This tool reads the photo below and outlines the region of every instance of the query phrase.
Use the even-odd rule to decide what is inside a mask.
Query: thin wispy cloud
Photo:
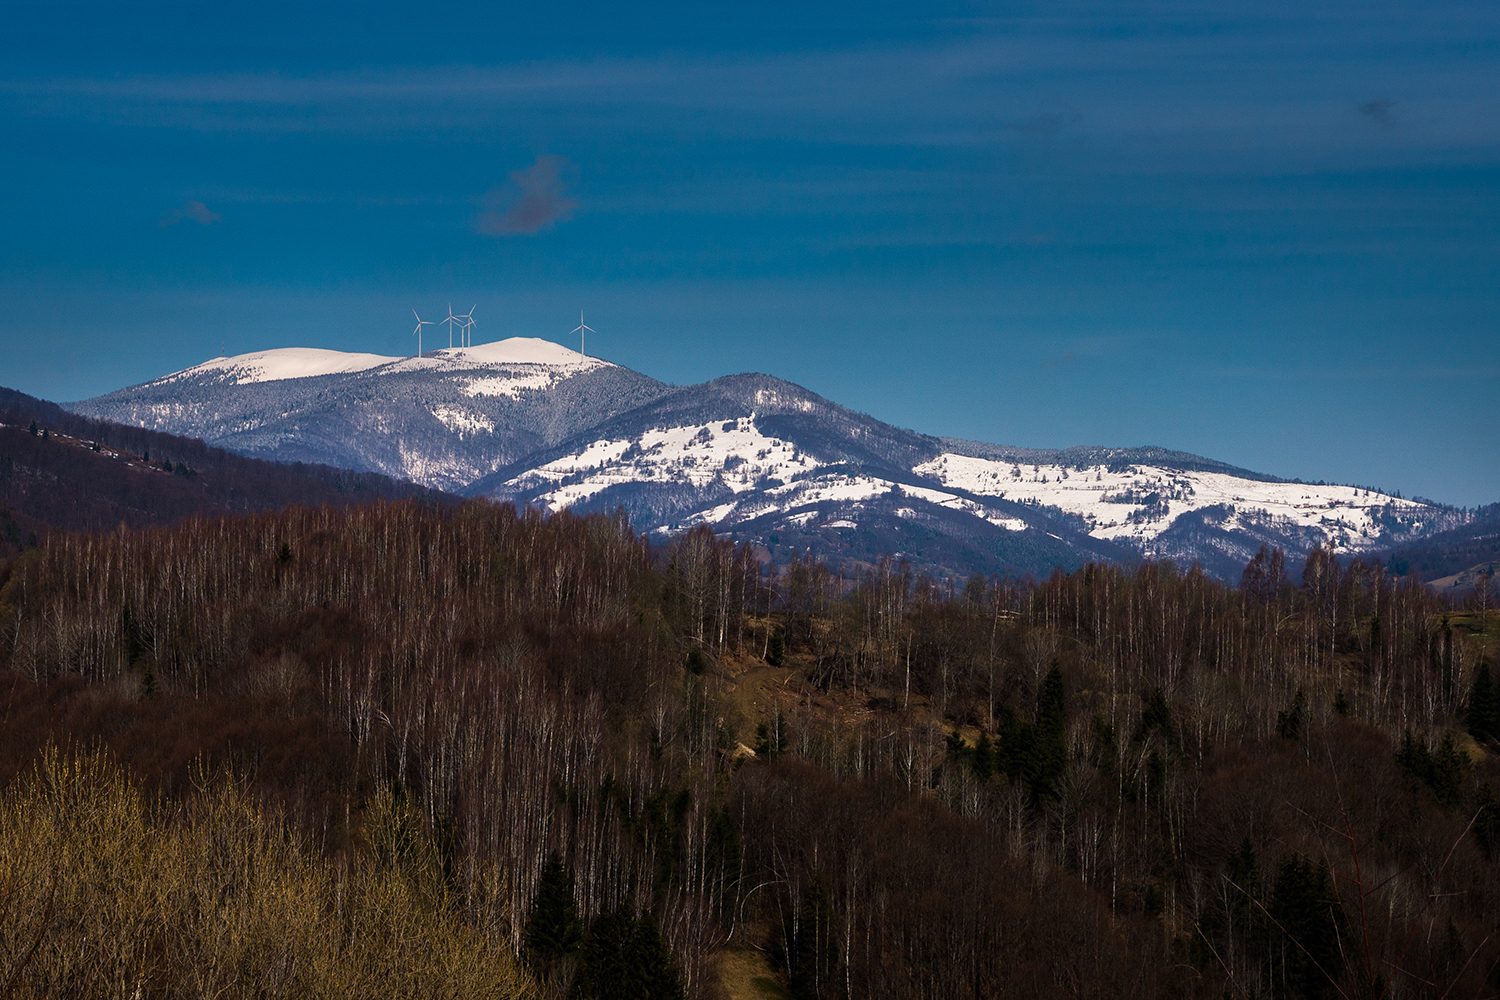
[[[479,232],[491,235],[534,235],[570,218],[580,204],[568,191],[567,178],[576,173],[576,169],[564,156],[539,156],[533,165],[524,170],[512,171],[508,185],[491,190],[486,197],[486,211],[477,219],[476,227]]]
[[[1492,89],[1493,58],[1465,47],[1461,25],[1441,32],[1424,18],[1380,22],[1372,35],[1338,33],[1317,19],[1288,17],[1192,31],[1146,21],[1130,32],[1089,31],[1087,25],[1013,24],[942,42],[800,52],[560,60],[473,67],[438,66],[297,76],[272,73],[149,75],[111,79],[0,80],[0,102],[34,113],[208,131],[312,131],[322,134],[470,132],[513,133],[543,120],[569,121],[584,108],[594,134],[692,131],[704,137],[977,148],[1049,145],[1066,136],[1081,160],[1191,170],[1213,157],[1240,167],[1250,160],[1279,169],[1301,162],[1356,164],[1406,154],[1425,163],[1449,150],[1460,158],[1489,157],[1500,143],[1500,104]],[[1393,126],[1393,100],[1350,101],[1350,92],[1378,93],[1394,82],[1406,96],[1398,136],[1336,128],[1352,107],[1374,124]]]
[[[180,207],[170,212],[160,220],[159,225],[163,227],[169,227],[185,221],[191,221],[206,226],[222,221],[222,215],[211,210],[202,202],[189,199]]]

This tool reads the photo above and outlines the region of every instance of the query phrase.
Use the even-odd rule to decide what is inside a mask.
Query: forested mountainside
[[[298,503],[352,504],[378,498],[418,497],[435,502],[456,502],[442,493],[385,476],[304,464],[287,465],[245,458],[196,440],[80,416],[52,404],[0,387],[0,555],[11,555],[33,545],[48,529],[103,530],[122,524],[133,526],[170,523],[192,514],[212,514],[276,509]]]
[[[1436,581],[1456,576],[1464,571],[1481,565],[1500,562],[1500,502],[1474,510],[1467,524],[1394,548],[1390,553],[1383,553],[1395,572],[1404,574],[1409,572],[1426,581]]]
[[[1499,705],[1491,669],[1500,646],[1500,614],[1475,603],[1463,608],[1364,559],[1344,567],[1320,548],[1292,582],[1280,552],[1260,552],[1233,586],[1168,564],[1092,565],[1045,579],[935,579],[888,560],[853,578],[799,560],[779,569],[698,527],[657,548],[619,516],[524,513],[479,501],[453,509],[405,501],[266,513],[88,535],[57,532],[0,570],[0,843],[26,861],[9,869],[0,958],[19,995],[44,996],[61,984],[180,983],[197,967],[228,995],[320,989],[339,961],[263,928],[289,911],[286,892],[255,906],[226,875],[259,843],[311,908],[332,922],[331,953],[356,946],[369,968],[409,968],[443,940],[443,990],[477,968],[517,996],[721,996],[720,966],[760,968],[761,988],[803,998],[1137,997],[1492,996],[1500,989]],[[160,899],[219,900],[235,924],[151,920],[166,904],[119,894],[98,856],[141,858],[152,839],[185,847]],[[144,816],[116,840],[57,818],[59,795],[99,816]],[[403,928],[423,928],[426,944],[401,946]]]

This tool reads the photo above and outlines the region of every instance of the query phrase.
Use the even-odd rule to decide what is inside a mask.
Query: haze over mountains
[[[679,388],[543,340],[517,338],[407,358],[290,348],[220,359],[70,406],[80,414],[194,437],[244,455],[281,461],[313,462],[409,479],[431,488],[560,510],[626,509],[639,529],[667,534],[698,524],[765,548],[778,560],[810,551],[836,562],[869,563],[888,552],[941,572],[1043,572],[1093,559],[1169,558],[1233,577],[1264,543],[1284,549],[1293,561],[1321,544],[1345,553],[1384,551],[1465,526],[1474,515],[1453,508],[1362,488],[1292,482],[1163,448],[1080,448],[1039,450],[935,437],[885,424],[774,377],[750,373]]]

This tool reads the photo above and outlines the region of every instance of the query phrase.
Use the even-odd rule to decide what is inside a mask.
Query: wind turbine
[[[418,357],[422,357],[421,332],[422,325],[437,325],[432,321],[425,321],[421,320],[419,315],[413,310],[414,317],[416,317],[417,323],[414,333],[418,338],[419,345]]]
[[[438,322],[448,325],[449,339],[449,348],[451,349],[453,345],[452,341],[453,337],[453,323],[462,323],[461,319],[452,312],[451,305],[451,301],[448,307],[448,316],[443,320]]]
[[[580,325],[572,331],[570,331],[570,335],[576,333],[580,335],[580,354],[586,357],[585,342],[585,332],[597,332],[590,327],[584,324],[584,316],[582,308],[580,311]]]
[[[476,306],[471,306],[470,311],[465,314],[461,314],[457,317],[461,322],[461,336],[462,346],[468,347],[472,347],[472,329],[475,325],[472,314]]]

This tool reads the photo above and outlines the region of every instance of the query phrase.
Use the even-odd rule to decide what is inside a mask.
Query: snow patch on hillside
[[[1143,544],[1157,537],[1184,513],[1218,506],[1227,513],[1221,526],[1232,531],[1244,515],[1267,516],[1324,533],[1327,543],[1346,550],[1378,544],[1383,531],[1376,517],[1393,510],[1419,516],[1422,504],[1352,487],[1263,482],[1212,472],[1182,471],[1139,465],[1113,471],[1103,465],[1081,469],[1055,465],[1022,465],[948,453],[914,468],[914,472],[970,493],[1044,505],[1085,517],[1094,537]]]
[[[481,413],[476,413],[453,406],[436,406],[431,409],[432,414],[447,427],[462,437],[478,433],[492,433],[495,429],[495,422]]]
[[[219,372],[232,377],[237,385],[359,372],[396,362],[398,358],[373,354],[351,353],[312,348],[283,348],[229,357],[220,357],[155,381],[159,383]]]
[[[648,430],[637,438],[596,441],[582,450],[529,470],[507,485],[524,490],[551,483],[558,486],[536,500],[553,510],[565,508],[616,484],[648,482],[689,484],[697,489],[720,483],[736,494],[781,484],[819,468],[820,462],[786,442],[760,433],[753,417]]]

